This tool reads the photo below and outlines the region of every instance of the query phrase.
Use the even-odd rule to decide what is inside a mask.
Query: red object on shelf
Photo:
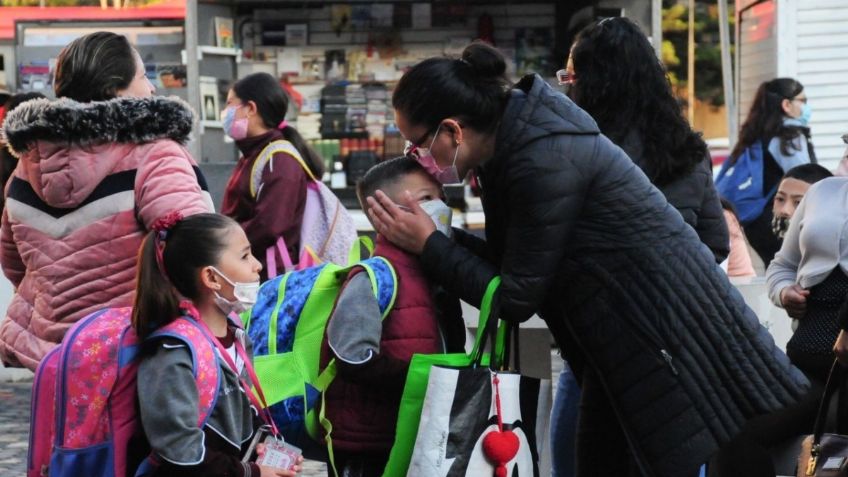
[[[167,0],[156,4],[136,7],[112,8],[103,8],[96,6],[77,6],[47,7],[43,8],[35,6],[29,7],[0,7],[0,40],[15,40],[15,24],[19,21],[117,21],[130,21],[164,19],[183,20],[185,16],[186,0]]]

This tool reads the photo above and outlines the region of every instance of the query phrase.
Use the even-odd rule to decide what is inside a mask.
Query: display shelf
[[[235,58],[236,63],[242,62],[243,50],[239,48],[228,48],[205,45],[201,45],[197,47],[198,61],[202,60],[204,55],[211,56],[230,56]],[[181,50],[182,64],[187,64],[187,55],[186,50]]]

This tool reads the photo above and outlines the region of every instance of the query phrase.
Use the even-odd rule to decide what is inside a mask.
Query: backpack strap
[[[221,375],[220,365],[214,347],[198,324],[191,319],[181,316],[153,333],[148,339],[150,340],[168,337],[181,341],[189,348],[192,359],[193,371],[197,386],[199,399],[198,405],[199,409],[198,425],[201,429],[208,420],[216,403],[220,387]]]
[[[378,256],[363,261],[353,266],[350,270],[360,267],[367,273],[372,285],[372,289],[376,296],[381,314],[381,319],[385,319],[391,311],[397,298],[397,275],[392,265],[387,259]],[[339,476],[335,463],[332,439],[332,424],[326,416],[325,392],[334,379],[337,373],[336,361],[334,357],[319,375],[315,382],[315,386],[321,393],[321,405],[318,417],[318,421],[323,429],[327,448],[329,465],[335,476]],[[307,429],[311,435],[317,435],[314,431]],[[312,421],[306,420],[308,428]]]
[[[309,178],[313,181],[317,181],[311,170],[307,165],[297,149],[293,144],[285,140],[275,140],[268,144],[259,154],[251,167],[249,188],[251,197],[257,199],[261,191],[262,181],[262,175],[266,164],[273,173],[273,156],[278,153],[285,153],[291,155],[301,166]]]

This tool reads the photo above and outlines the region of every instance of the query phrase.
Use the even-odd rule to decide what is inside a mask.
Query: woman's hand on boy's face
[[[403,249],[418,255],[422,253],[427,239],[436,229],[434,222],[409,192],[405,191],[402,197],[401,205],[405,206],[408,210],[403,210],[381,191],[377,190],[374,197],[367,197],[368,211],[377,232],[387,238],[390,242]]]

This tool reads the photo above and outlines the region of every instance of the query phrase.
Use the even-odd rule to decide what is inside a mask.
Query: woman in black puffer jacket
[[[625,153],[601,134],[591,117],[537,76],[527,76],[511,89],[506,83],[504,58],[490,46],[475,44],[466,48],[461,59],[431,58],[413,67],[398,84],[393,99],[399,130],[415,146],[419,162],[444,183],[455,182],[473,172],[481,185],[487,238],[485,242],[457,230],[453,240],[435,233],[435,224],[409,195],[401,208],[381,193],[367,203],[377,231],[404,249],[420,255],[428,276],[471,304],[479,305],[487,284],[497,274],[503,279],[497,296],[502,319],[523,322],[535,313],[542,315],[571,364],[581,363],[583,395],[577,449],[580,475],[690,476],[752,416],[780,409],[796,401],[809,384],[774,343],[691,228]]]
[[[702,242],[710,248],[719,264],[728,257],[730,240],[720,201],[712,179],[711,163],[705,142],[690,126],[682,114],[665,71],[648,40],[636,24],[626,18],[610,18],[584,29],[573,44],[569,60],[570,86],[569,96],[575,103],[591,115],[604,135],[623,149],[681,214],[685,222],[694,228]]]

